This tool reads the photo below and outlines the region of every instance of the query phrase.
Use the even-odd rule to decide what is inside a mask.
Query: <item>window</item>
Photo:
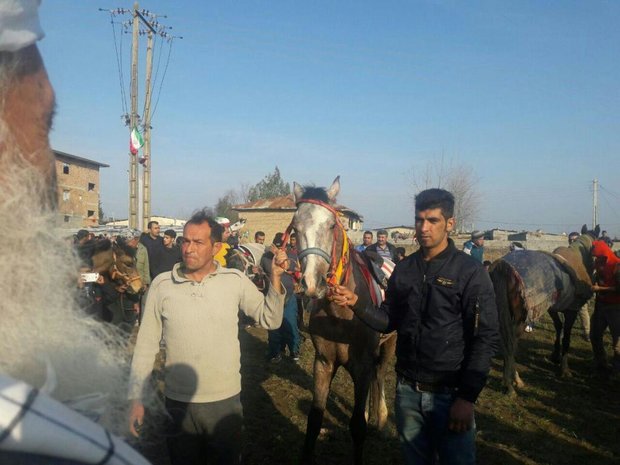
[[[63,201],[68,201],[70,198],[70,191],[68,190],[63,190]]]
[[[63,174],[69,174],[69,165],[67,163],[63,163]]]
[[[88,191],[94,191],[95,189],[95,184],[93,183],[88,183]]]
[[[88,210],[87,212],[87,216],[90,217],[94,216],[95,212],[95,211],[92,210]]]

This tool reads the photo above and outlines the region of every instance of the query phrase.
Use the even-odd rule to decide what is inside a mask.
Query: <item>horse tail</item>
[[[397,336],[395,332],[380,336],[379,354],[376,363],[373,377],[371,380],[369,394],[369,417],[374,419],[377,428],[380,432],[384,428],[387,422],[388,413],[385,398],[385,390],[384,383],[389,364],[395,353],[396,341]]]
[[[523,313],[524,305],[519,288],[519,282],[514,269],[506,262],[500,259],[491,266],[490,274],[494,288],[498,313],[502,352],[504,361],[504,384],[509,394],[513,394],[517,376],[515,365],[515,357],[517,346],[517,328],[525,321]]]

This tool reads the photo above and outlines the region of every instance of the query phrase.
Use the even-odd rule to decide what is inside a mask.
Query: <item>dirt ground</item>
[[[580,336],[581,329],[578,322],[574,331],[572,354],[570,360],[573,376],[565,379],[558,378],[555,366],[549,360],[553,339],[553,328],[550,319],[546,318],[522,340],[518,359],[521,374],[527,385],[516,399],[506,397],[501,386],[501,359],[494,359],[489,383],[481,395],[476,410],[478,463],[494,465],[539,465],[572,464],[605,465],[620,462],[620,385],[593,376],[590,346]],[[246,465],[283,464],[296,464],[302,447],[306,424],[306,415],[311,403],[313,348],[307,332],[299,365],[287,358],[278,364],[268,364],[264,359],[266,348],[266,332],[258,327],[240,331],[243,383],[242,392],[246,429],[244,456]],[[352,385],[348,374],[342,369],[334,379],[322,433],[317,444],[318,463],[329,465],[351,463],[351,441],[347,426],[352,408]],[[394,370],[390,369],[386,390],[390,416],[387,430],[382,433],[370,428],[365,448],[365,458],[368,465],[402,464],[394,423]],[[162,440],[143,452],[155,465],[167,465],[168,461]]]

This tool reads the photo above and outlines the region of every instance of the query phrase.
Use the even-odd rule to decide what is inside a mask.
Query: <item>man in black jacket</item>
[[[342,286],[335,288],[332,297],[337,304],[351,306],[357,316],[374,329],[381,332],[398,331],[396,372],[398,378],[395,403],[397,426],[406,464],[431,464],[438,455],[441,464],[475,464],[475,436],[474,403],[485,384],[490,367],[490,360],[498,346],[498,325],[494,291],[488,274],[480,263],[456,248],[449,236],[455,225],[453,195],[445,190],[429,189],[416,195],[416,235],[421,249],[398,263],[389,281],[385,300],[379,309],[357,305],[357,295]]]

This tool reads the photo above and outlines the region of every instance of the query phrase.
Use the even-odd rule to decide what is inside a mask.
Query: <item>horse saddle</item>
[[[378,253],[371,251],[363,251],[360,255],[364,261],[373,278],[379,285],[382,289],[387,289],[388,280],[389,276],[386,275],[382,269],[384,263],[384,259]]]
[[[372,252],[368,253],[355,253],[355,258],[368,284],[373,302],[377,307],[384,299],[388,281],[394,269],[394,263],[390,260],[384,259],[377,254]]]

